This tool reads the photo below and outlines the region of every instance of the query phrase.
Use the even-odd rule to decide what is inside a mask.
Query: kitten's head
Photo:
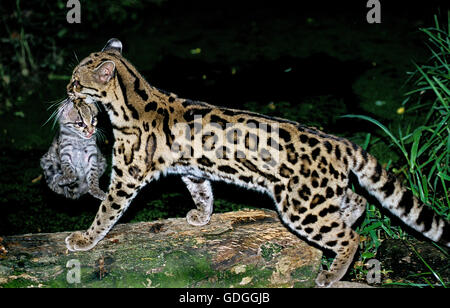
[[[82,98],[86,103],[92,103],[95,101],[101,101],[104,103],[113,100],[114,94],[114,82],[113,82],[116,72],[116,64],[123,59],[121,55],[122,49],[122,43],[117,39],[114,38],[109,40],[104,48],[99,52],[93,53],[81,61],[78,66],[74,69],[70,83],[67,86],[67,92],[70,99]]]
[[[80,99],[73,100],[67,100],[61,105],[59,113],[59,123],[64,126],[68,128],[82,138],[89,139],[93,137],[96,131],[97,119],[98,110],[95,104],[89,104],[85,102]]]

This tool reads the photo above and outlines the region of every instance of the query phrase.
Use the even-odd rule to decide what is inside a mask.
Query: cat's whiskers
[[[66,105],[69,101],[69,100],[65,98],[66,99],[60,100],[55,101],[57,102],[50,102],[51,105],[46,109],[49,110],[53,108],[55,108],[48,119],[40,126],[42,127],[49,123],[51,120],[52,122],[52,128],[53,130],[57,123],[62,111]]]
[[[96,131],[95,134],[94,134],[97,141],[98,142],[103,144],[106,139],[106,135],[102,128],[96,127]]]

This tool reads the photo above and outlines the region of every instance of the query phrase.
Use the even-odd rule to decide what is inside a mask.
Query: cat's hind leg
[[[196,206],[196,208],[189,211],[186,217],[189,224],[196,226],[202,226],[207,224],[210,220],[213,210],[213,195],[210,182],[209,180],[188,175],[190,176],[182,176],[182,180],[186,185],[191,195]]]
[[[339,212],[341,223],[336,226],[333,230],[335,236],[328,239],[326,239],[326,234],[323,235],[323,243],[325,247],[335,252],[336,256],[329,270],[321,272],[316,279],[316,285],[324,287],[328,287],[343,277],[352,261],[355,254],[358,248],[359,240],[359,235],[350,228],[365,211],[367,201],[364,197],[360,196],[348,188],[341,200]]]
[[[337,238],[325,239],[323,247],[331,250],[336,253],[336,256],[328,270],[322,270],[315,280],[317,285],[321,287],[329,287],[335,282],[340,280],[344,276],[353,260],[355,254],[358,248],[359,240],[359,235],[349,227],[347,227],[343,222],[342,225],[337,227],[333,232],[337,232]]]
[[[359,235],[351,229],[341,217],[340,211],[340,207],[334,204],[339,204],[341,200],[337,199],[326,199],[314,193],[302,192],[303,199],[287,194],[286,190],[275,190],[274,196],[280,216],[283,221],[292,231],[325,249],[333,251],[336,256],[328,270],[322,270],[318,275],[316,279],[316,284],[321,287],[329,287],[335,282],[340,280],[345,274],[353,259],[354,255],[358,249]]]
[[[63,175],[61,170],[57,168],[57,164],[55,162],[55,158],[48,153],[47,153],[40,159],[40,165],[43,171],[46,182],[49,188],[53,191],[58,194],[65,195],[65,191],[64,186],[59,185],[60,180]]]

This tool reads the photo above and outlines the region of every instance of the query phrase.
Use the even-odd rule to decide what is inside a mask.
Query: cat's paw
[[[94,189],[96,190],[90,190],[89,193],[94,197],[98,199],[103,201],[104,200],[106,199],[107,195],[106,193],[99,189]]]
[[[65,240],[66,246],[68,250],[73,251],[85,251],[89,250],[95,246],[96,244],[94,241],[89,239],[87,235],[81,232],[77,231],[69,235]]]
[[[315,281],[317,286],[327,288],[329,287],[335,282],[340,279],[335,274],[329,271],[321,271],[318,275]]]
[[[211,214],[205,213],[200,211],[196,209],[193,209],[188,212],[186,217],[187,221],[190,225],[197,226],[202,226],[207,224],[210,220]]]
[[[81,195],[77,188],[75,187],[66,186],[62,186],[64,196],[67,198],[72,199],[78,199]]]
[[[58,181],[58,185],[62,186],[66,186],[75,183],[77,181],[77,177],[74,175],[64,175],[60,177]]]

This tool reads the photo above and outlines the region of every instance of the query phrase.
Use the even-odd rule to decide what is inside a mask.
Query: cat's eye
[[[93,124],[97,122],[97,118],[95,115],[92,119],[91,123]]]
[[[80,121],[80,122],[75,123],[80,127],[83,127],[84,125],[84,123]]]

